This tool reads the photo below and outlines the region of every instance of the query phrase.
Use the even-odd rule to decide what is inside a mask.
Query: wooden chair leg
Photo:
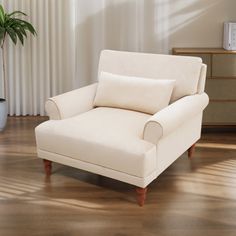
[[[191,158],[192,158],[193,155],[195,151],[195,145],[197,144],[193,144],[188,150],[188,157]]]
[[[143,206],[145,202],[147,190],[147,188],[136,188],[137,197],[137,201],[139,205],[139,206]]]
[[[45,160],[43,160],[44,164],[45,172],[47,176],[50,176],[51,174],[52,166],[52,162],[48,160],[43,159]]]

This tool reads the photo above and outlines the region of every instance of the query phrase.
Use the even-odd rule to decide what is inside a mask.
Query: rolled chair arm
[[[209,96],[205,93],[201,93],[203,94],[198,94],[184,97],[173,103],[167,107],[153,115],[146,123],[144,127],[143,135],[143,139],[152,143],[157,144],[160,139],[166,136],[183,124],[187,121],[203,111],[209,102]]]
[[[92,109],[93,107],[93,103],[96,92],[97,87],[97,83],[94,83],[94,84],[62,94],[48,99],[46,102],[45,107],[47,113],[52,120],[56,120],[68,118],[83,113]]]

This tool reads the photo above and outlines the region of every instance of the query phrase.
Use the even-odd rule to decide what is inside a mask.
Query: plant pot
[[[3,131],[6,125],[7,121],[7,113],[8,115],[7,108],[7,103],[5,99],[0,99],[0,132]]]

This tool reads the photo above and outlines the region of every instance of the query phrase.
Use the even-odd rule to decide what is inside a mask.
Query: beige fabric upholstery
[[[204,64],[202,64],[202,66],[199,80],[198,84],[198,88],[197,92],[200,94],[204,92],[205,88],[206,77],[207,71],[207,66]]]
[[[146,78],[161,79],[176,80],[175,87],[171,98],[171,102],[173,102],[184,96],[188,95],[192,95],[197,93],[198,86],[202,65],[202,59],[196,57],[174,56],[170,55],[150,54],[127,52],[122,52],[106,50],[101,53],[99,68],[99,74],[103,71],[115,74],[130,76],[134,76]]]
[[[97,108],[80,115],[60,121],[48,121],[39,126],[36,130],[37,143],[41,150],[54,153],[58,153],[67,157],[109,168],[135,176],[139,177],[143,177],[147,176],[154,171],[156,164],[156,146],[142,139],[143,128],[146,121],[150,116],[146,114],[127,110],[111,108]]]
[[[51,120],[39,125],[36,129],[37,152],[39,157],[56,162],[102,175],[141,187],[145,187],[155,179],[193,144],[200,138],[203,111],[208,103],[208,97],[204,92],[206,72],[206,66],[201,63],[201,59],[189,57],[172,56],[110,51],[102,51],[99,68],[99,72],[104,71],[120,75],[149,78],[172,80],[177,80],[172,96],[172,104],[153,115],[129,110],[105,107],[94,108],[93,104],[97,88],[97,83],[65,94],[54,97],[47,102],[46,108]]]
[[[123,76],[102,72],[100,76],[99,82],[95,99],[94,104],[95,106],[99,107],[99,106],[120,108],[133,110],[146,113],[153,114],[164,108],[169,104],[175,81],[173,80],[160,80],[150,79],[138,77],[133,77]]]
[[[137,186],[141,187],[145,187],[154,180],[157,176],[157,172],[156,170],[149,175],[145,177],[139,177],[128,174],[98,165],[91,163],[86,162],[75,159],[69,158],[66,156],[56,153],[49,152],[39,149],[38,150],[38,157],[41,158],[50,160],[54,162],[80,169],[93,173],[108,177]]]
[[[156,146],[157,148],[157,176],[159,175],[167,168],[188,149],[188,148],[199,140],[201,135],[201,130],[202,112],[197,114],[197,115],[190,119],[186,119],[185,123],[179,126],[165,137],[161,138]]]
[[[175,102],[159,112],[149,118],[144,127],[143,138],[148,141],[152,143],[157,144],[161,138],[163,138],[185,123],[187,119],[188,120],[194,117],[203,111],[209,102],[208,94],[204,93],[196,95],[187,96]]]
[[[202,113],[199,113],[197,116],[187,121],[183,125],[179,127],[169,135],[164,138],[160,140],[156,146],[157,153],[156,154],[156,167],[154,171],[149,175],[144,177],[139,177],[131,175],[105,167],[91,163],[86,162],[78,160],[79,159],[68,158],[68,156],[63,155],[53,152],[49,152],[38,148],[38,157],[49,160],[80,169],[99,174],[105,176],[144,188],[155,179],[169,166],[180,156],[194,143],[200,138],[201,124],[202,117]]]
[[[46,111],[50,118],[50,119],[55,120],[63,119],[77,115],[92,109],[93,107],[94,99],[96,92],[97,87],[97,83],[90,85],[82,88],[71,91],[55,97],[53,97],[47,100],[45,107]]]

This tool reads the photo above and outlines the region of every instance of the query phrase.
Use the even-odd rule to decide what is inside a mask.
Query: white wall
[[[222,47],[223,25],[223,21],[236,21],[236,0],[92,0],[88,1],[84,0],[76,0],[77,2],[77,41],[77,77],[82,79],[76,84],[80,86],[86,85],[89,82],[96,80],[97,72],[96,70],[100,51],[105,48],[120,50],[137,51],[155,53],[171,53],[173,47]]]
[[[149,39],[146,43],[144,50],[152,52],[153,51],[166,53],[171,52],[172,47],[222,47],[223,31],[223,22],[228,21],[236,21],[236,0],[148,0],[144,1],[147,17],[144,18],[146,27],[144,31]]]
[[[169,37],[169,48],[176,47],[222,47],[223,33],[223,22],[228,21],[236,21],[236,0],[169,0],[169,27],[168,31]]]

